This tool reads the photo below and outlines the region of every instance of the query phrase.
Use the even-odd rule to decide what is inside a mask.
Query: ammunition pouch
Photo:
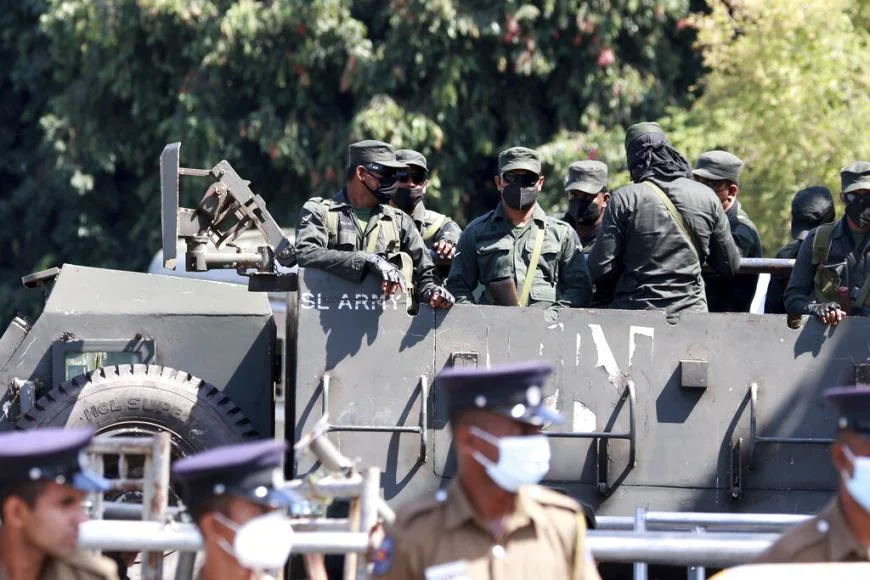
[[[488,296],[491,304],[501,306],[517,306],[521,303],[514,278],[510,277],[488,283],[486,287]]]
[[[814,297],[817,302],[835,302],[839,301],[840,297],[839,289],[846,285],[845,275],[847,266],[845,262],[841,262],[834,264],[819,264],[816,269],[816,273],[814,279]]]

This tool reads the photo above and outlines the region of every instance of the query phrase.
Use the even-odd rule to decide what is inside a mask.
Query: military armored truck
[[[822,506],[837,484],[826,451],[833,436],[833,415],[819,395],[825,386],[866,382],[870,319],[849,317],[834,329],[809,320],[799,329],[788,328],[784,315],[686,314],[674,321],[657,312],[580,309],[547,310],[458,304],[447,313],[420,306],[412,316],[406,295],[383,298],[374,279],[352,284],[320,271],[278,272],[278,264],[293,265],[292,245],[269,214],[263,201],[225,160],[208,170],[179,166],[180,144],[171,144],[161,154],[164,261],[171,268],[180,257],[177,242],[182,240],[187,271],[232,268],[248,277],[248,286],[71,265],[24,277],[25,285],[49,289],[43,313],[32,323],[15,318],[0,339],[0,380],[4,427],[93,424],[100,432],[127,434],[169,430],[176,456],[238,439],[273,436],[276,389],[285,388],[287,437],[297,439],[325,415],[334,440],[344,454],[381,468],[384,496],[395,505],[443,485],[456,471],[443,399],[432,380],[444,365],[479,365],[540,358],[554,363],[557,372],[545,389],[546,401],[568,419],[549,430],[554,456],[547,483],[593,506],[600,515],[630,515],[638,507],[672,511],[810,513]],[[287,301],[285,341],[280,343],[267,295],[282,292]],[[227,245],[250,226],[260,230],[265,244],[255,250]],[[185,185],[206,192],[197,208],[178,208],[180,176]],[[297,476],[315,468],[311,459],[288,457],[287,470]]]

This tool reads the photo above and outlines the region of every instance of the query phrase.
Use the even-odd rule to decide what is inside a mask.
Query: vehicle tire
[[[17,422],[17,428],[94,426],[98,434],[133,436],[146,435],[165,430],[171,434],[174,459],[213,447],[258,438],[252,424],[233,401],[214,386],[186,372],[162,366],[135,364],[103,367],[72,379],[45,393]]]

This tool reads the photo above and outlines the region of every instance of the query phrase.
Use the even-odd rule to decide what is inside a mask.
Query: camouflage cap
[[[591,194],[597,193],[607,187],[608,171],[607,165],[602,162],[594,160],[576,161],[569,166],[565,183],[564,191],[577,190]]]
[[[419,152],[408,149],[401,149],[396,151],[396,159],[400,162],[404,163],[407,165],[412,165],[421,167],[428,172],[427,160],[425,156]]]
[[[400,169],[407,167],[404,163],[397,161],[395,152],[393,148],[390,144],[384,142],[373,140],[363,140],[349,145],[348,150],[348,166],[353,166],[373,163],[382,165],[389,168]]]
[[[851,164],[843,168],[840,173],[842,193],[848,193],[853,191],[866,189],[870,191],[870,162],[860,161]]]
[[[694,176],[717,181],[726,180],[737,183],[744,164],[742,160],[736,156],[726,151],[718,150],[714,150],[703,153],[698,159],[696,163],[695,168],[692,172]]]
[[[664,130],[657,122],[642,122],[630,126],[627,130],[624,143],[627,148],[629,143],[638,137],[643,135],[652,133],[657,134],[664,135]]]
[[[523,147],[512,147],[500,153],[498,159],[499,173],[502,174],[508,171],[520,169],[524,169],[537,174],[541,174],[541,164],[539,154],[534,150]]]

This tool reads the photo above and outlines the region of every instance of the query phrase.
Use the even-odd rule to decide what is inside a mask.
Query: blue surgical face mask
[[[864,510],[866,512],[870,513],[870,457],[856,456],[849,447],[844,445],[842,448],[844,453],[853,466],[851,477],[846,470],[841,470],[841,476],[849,493]]]

